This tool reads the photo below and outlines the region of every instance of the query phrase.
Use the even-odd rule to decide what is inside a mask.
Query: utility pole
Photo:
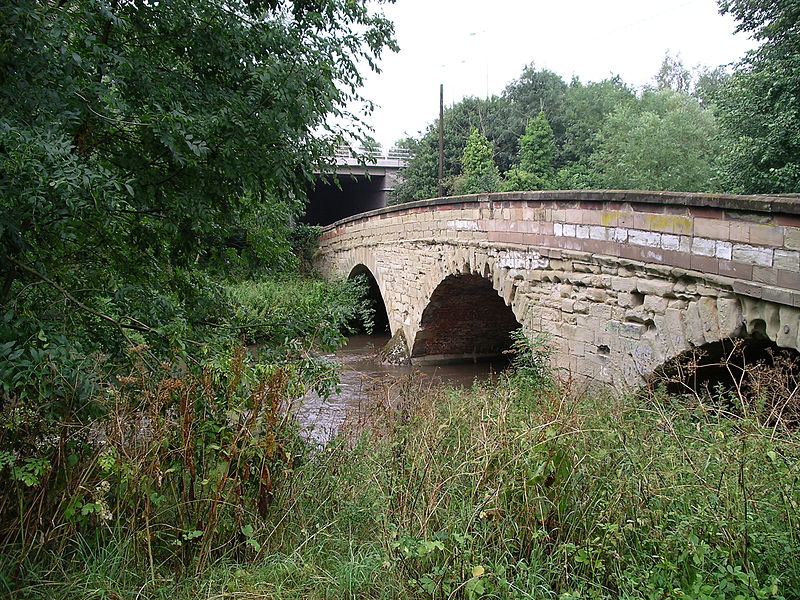
[[[443,198],[444,194],[443,174],[444,162],[444,132],[443,109],[443,84],[440,84],[439,128],[439,150],[438,173],[438,196]]]

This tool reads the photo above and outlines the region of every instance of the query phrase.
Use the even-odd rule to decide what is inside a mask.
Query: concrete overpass
[[[349,149],[344,147],[337,150],[334,163],[330,169],[318,172],[315,184],[307,190],[308,204],[303,222],[315,225],[327,225],[351,215],[387,207],[389,196],[398,182],[400,169],[406,165],[409,156],[406,150],[392,149],[384,155],[377,152],[364,151],[357,157]]]
[[[694,348],[702,348],[729,339],[768,340],[780,347],[800,349],[800,199],[774,196],[743,196],[636,191],[540,191],[439,198],[375,210],[339,220],[323,230],[316,265],[326,277],[346,277],[359,272],[371,274],[385,306],[392,334],[414,362],[466,359],[496,354],[508,346],[509,332],[520,325],[528,332],[544,332],[553,350],[552,361],[578,376],[612,384],[640,385],[660,366]]]

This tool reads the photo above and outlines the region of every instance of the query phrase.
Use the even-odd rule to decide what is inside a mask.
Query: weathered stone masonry
[[[554,362],[581,376],[609,383],[637,385],[662,363],[692,348],[727,338],[763,335],[783,347],[800,349],[800,202],[797,198],[613,191],[557,191],[549,192],[519,192],[434,199],[368,212],[338,222],[324,230],[317,258],[320,270],[327,276],[347,276],[359,264],[369,269],[379,284],[393,333],[402,329],[412,357],[425,355],[427,346],[443,349],[443,341],[431,341],[432,332],[423,333],[427,344],[416,344],[424,312],[436,290],[446,278],[464,273],[484,276],[527,331],[545,331],[555,347]]]

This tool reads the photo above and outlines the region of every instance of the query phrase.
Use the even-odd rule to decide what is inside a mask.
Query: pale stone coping
[[[551,190],[547,191],[505,192],[434,198],[394,205],[350,216],[324,227],[321,231],[326,232],[344,224],[381,215],[421,208],[444,206],[452,204],[464,204],[488,202],[538,201],[591,202],[620,202],[701,208],[725,209],[740,212],[751,212],[790,215],[800,215],[800,198],[792,195],[745,195],[625,190]]]

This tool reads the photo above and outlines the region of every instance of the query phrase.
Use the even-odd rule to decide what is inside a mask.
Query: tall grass
[[[318,598],[527,598],[589,599],[644,598],[746,599],[800,597],[800,440],[797,430],[759,424],[758,418],[731,415],[729,398],[673,397],[657,391],[622,398],[601,390],[583,391],[539,368],[536,355],[522,351],[513,376],[465,390],[435,388],[414,377],[390,382],[354,420],[358,431],[294,461],[272,489],[268,510],[251,518],[237,550],[220,556],[191,577],[182,577],[165,562],[148,571],[147,562],[120,538],[101,551],[79,546],[68,555],[26,565],[28,580],[13,591],[24,598]]]

